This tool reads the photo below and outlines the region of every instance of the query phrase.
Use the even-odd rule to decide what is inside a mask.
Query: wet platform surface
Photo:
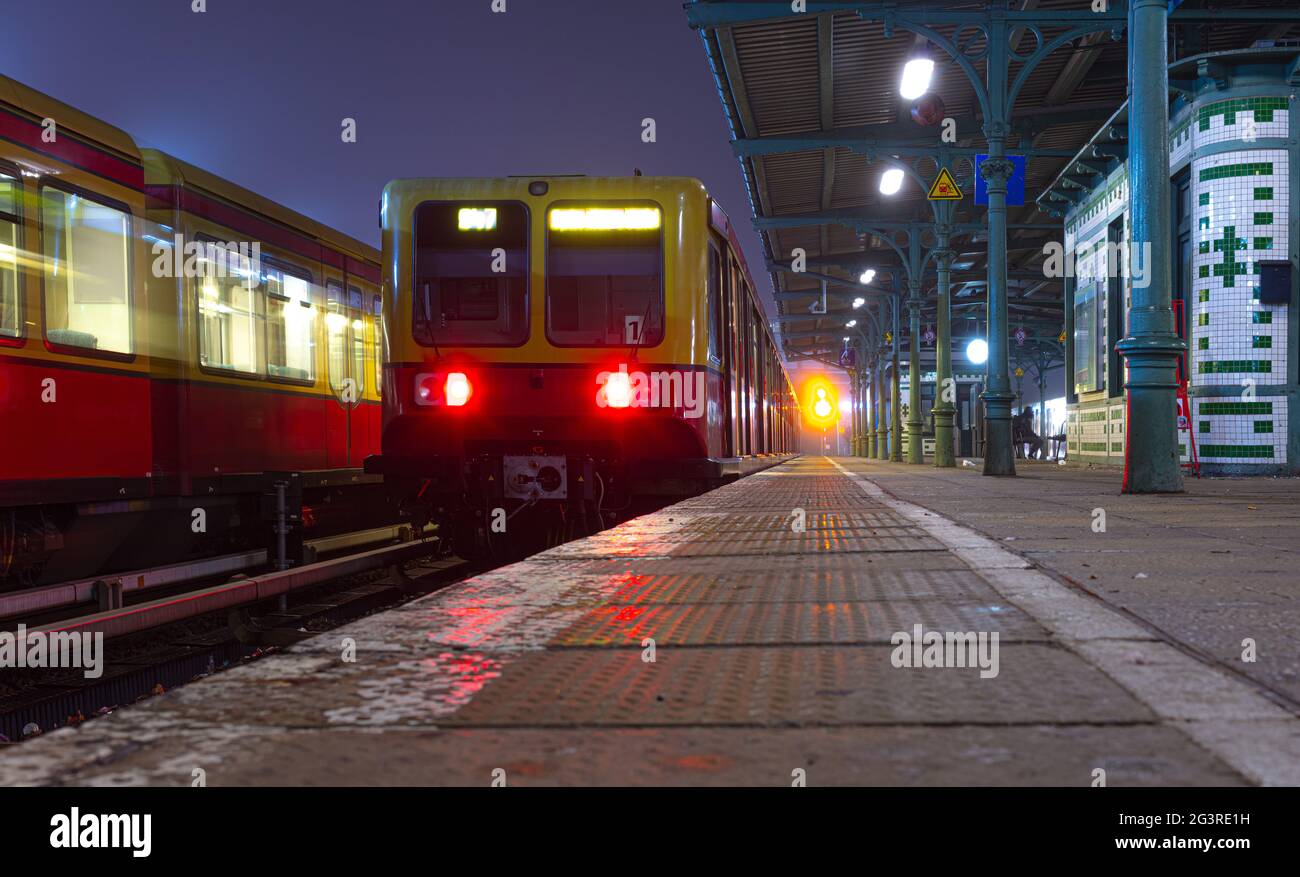
[[[1300,783],[1300,720],[1258,686],[1187,652],[1170,638],[966,527],[883,492],[875,482],[881,464],[855,459],[801,458],[581,541],[576,541],[100,719],[13,747],[0,754],[0,783],[189,785],[199,769],[209,785],[396,785],[664,784],[790,785],[876,784],[1091,785],[1103,771],[1107,785]],[[996,676],[988,666],[895,667],[896,634],[923,632],[997,635]]]

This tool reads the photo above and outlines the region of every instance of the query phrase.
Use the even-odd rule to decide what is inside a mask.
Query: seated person
[[[1034,431],[1032,427],[1033,410],[1025,407],[1020,414],[1013,417],[1013,442],[1018,449],[1024,446],[1028,446],[1027,458],[1032,459],[1039,458],[1043,455],[1044,447],[1044,442]]]

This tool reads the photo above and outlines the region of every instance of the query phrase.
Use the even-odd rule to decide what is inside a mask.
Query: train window
[[[708,313],[708,333],[709,357],[715,361],[721,362],[722,336],[722,298],[721,285],[722,273],[720,252],[710,244],[709,251],[707,303]]]
[[[22,338],[24,328],[21,314],[18,287],[19,220],[18,215],[18,181],[16,177],[0,172],[0,338]]]
[[[277,266],[267,265],[263,271],[267,320],[267,372],[272,378],[309,383],[315,380],[315,309],[312,297],[311,278],[290,273]]]
[[[347,337],[349,320],[344,300],[342,283],[331,279],[327,284],[326,320],[329,382],[333,391],[341,393],[348,375],[347,368]]]
[[[133,349],[131,318],[130,275],[131,220],[129,213],[70,192],[45,185],[40,192],[44,255],[44,291],[47,339],[53,344],[128,355]]]
[[[661,211],[657,206],[625,204],[616,205],[551,206],[547,234],[547,334],[552,343],[563,346],[655,346],[664,339],[663,257]]]
[[[363,297],[359,288],[350,285],[349,292],[350,342],[352,363],[352,375],[356,382],[356,391],[358,396],[366,390],[366,325],[364,320]]]
[[[413,337],[423,346],[520,346],[528,339],[529,216],[526,206],[512,202],[480,202],[468,203],[424,202],[415,209],[415,252],[414,256]]]
[[[386,358],[386,341],[382,311],[382,298],[377,295],[372,297],[372,305],[374,336],[374,354],[376,385],[376,394],[382,396],[383,392],[384,376],[383,364]]]
[[[243,277],[225,272],[214,272],[196,280],[199,317],[199,361],[201,367],[255,375],[263,374],[264,347],[265,299],[262,284],[252,285]]]

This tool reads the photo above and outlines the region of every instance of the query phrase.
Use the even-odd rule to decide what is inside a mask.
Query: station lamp
[[[904,68],[900,82],[899,93],[905,100],[916,100],[929,92],[935,64],[927,49],[920,49],[909,56]]]
[[[846,328],[854,328],[857,322],[856,319],[852,319],[845,323]]]
[[[861,297],[858,297],[853,300],[852,306],[855,310],[861,307],[865,304],[865,299]]]
[[[888,196],[896,194],[901,190],[904,178],[904,173],[902,169],[896,168],[890,168],[884,172],[880,180],[880,192]]]
[[[979,365],[985,363],[988,358],[988,346],[986,340],[977,338],[968,343],[966,350],[966,354],[968,361],[975,365]]]
[[[876,275],[875,269],[871,269],[867,269],[860,275],[859,280],[860,284],[867,285],[871,283]]]

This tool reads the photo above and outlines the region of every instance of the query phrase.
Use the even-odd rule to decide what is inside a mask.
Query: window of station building
[[[529,216],[525,205],[512,202],[425,202],[415,209],[413,337],[422,346],[520,346],[528,339]]]
[[[23,337],[24,329],[18,286],[19,238],[20,221],[18,215],[19,197],[18,178],[0,171],[0,339],[15,339]]]
[[[208,276],[200,277],[195,280],[199,317],[199,362],[201,367],[258,376],[265,374],[265,283],[251,284],[245,278],[231,272],[213,272]]]
[[[315,380],[315,312],[311,277],[305,273],[292,273],[277,265],[266,265],[262,273],[267,315],[267,372],[270,377],[284,380],[309,383]]]
[[[587,205],[553,205],[548,215],[546,267],[547,313],[547,334],[552,343],[562,346],[655,346],[664,339],[662,212],[658,206],[636,203]]]
[[[1086,281],[1080,278],[1074,296],[1074,373],[1075,392],[1080,394],[1094,392],[1102,388],[1102,375],[1106,352],[1106,344],[1103,306],[1105,298],[1103,282],[1096,280]]]
[[[44,293],[47,339],[54,344],[120,354],[133,353],[130,280],[131,216],[127,212],[80,195],[45,185],[41,191],[41,214],[44,257]]]

